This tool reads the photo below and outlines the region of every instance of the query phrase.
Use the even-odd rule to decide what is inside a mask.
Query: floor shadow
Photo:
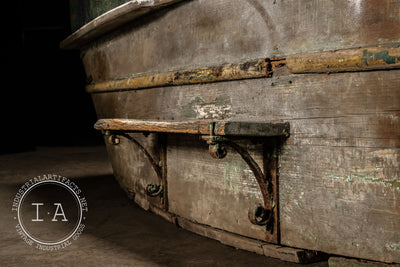
[[[263,264],[269,266],[302,266],[297,264],[288,263],[258,255],[250,252],[239,250],[223,245],[216,241],[196,235],[183,229],[181,229],[157,216],[140,208],[130,200],[119,186],[113,176],[100,176],[74,179],[86,196],[89,207],[86,224],[85,235],[92,235],[112,243],[153,262],[157,264],[177,266],[199,265],[226,266],[250,266]],[[314,266],[326,266],[326,263],[318,263]]]

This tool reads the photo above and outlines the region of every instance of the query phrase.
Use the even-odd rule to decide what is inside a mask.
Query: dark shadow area
[[[56,1],[48,0],[41,1],[15,0],[2,3],[2,10],[6,15],[1,20],[4,29],[1,45],[1,61],[3,66],[1,108],[1,140],[10,140],[0,147],[0,153],[18,152],[32,150],[37,146],[69,146],[101,144],[102,138],[92,127],[96,120],[96,116],[90,96],[85,91],[85,73],[79,55],[79,51],[67,51],[59,49],[59,43],[71,33],[70,26],[68,0],[60,0]]]
[[[153,214],[142,209],[126,196],[125,192],[120,188],[113,176],[101,176],[99,177],[85,177],[74,180],[85,193],[90,208],[86,224],[85,235],[92,235],[112,243],[154,263],[169,266],[259,266],[303,266],[303,265],[281,261],[223,245],[217,241],[199,236],[176,226]],[[308,266],[327,266],[326,262],[305,265]],[[92,190],[95,184],[97,190]]]
[[[297,264],[285,262],[230,247],[211,239],[205,238],[175,226],[156,215],[142,209],[129,199],[114,177],[109,166],[106,157],[105,150],[93,147],[87,148],[56,148],[39,149],[34,152],[30,152],[6,155],[1,155],[0,178],[0,210],[4,215],[0,221],[0,257],[4,266],[24,266],[28,265],[49,266],[59,265],[64,266],[262,266],[303,266]],[[22,184],[34,177],[48,173],[64,175],[75,183],[82,192],[81,196],[86,198],[89,210],[85,215],[85,228],[81,236],[69,246],[58,251],[42,251],[28,245],[23,241],[17,233],[15,227],[17,223],[15,211],[11,210],[14,198]],[[305,266],[327,266],[327,262],[322,262]],[[20,171],[21,166],[27,171]],[[59,203],[64,203],[62,198]]]

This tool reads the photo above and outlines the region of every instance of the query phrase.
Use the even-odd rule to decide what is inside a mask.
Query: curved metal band
[[[152,167],[156,173],[159,180],[160,184],[162,183],[162,173],[160,168],[158,164],[152,157],[144,147],[135,139],[131,136],[127,134],[123,133],[119,133],[117,134],[126,138],[137,146],[143,153],[149,161]]]

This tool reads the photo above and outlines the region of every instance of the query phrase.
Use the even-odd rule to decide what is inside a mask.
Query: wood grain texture
[[[129,1],[95,18],[74,32],[60,43],[60,47],[63,49],[77,49],[99,37],[122,25],[150,12],[161,8],[178,2],[183,0],[132,0],[134,1]]]
[[[343,255],[379,260],[400,262],[400,253],[398,249],[400,212],[400,151],[400,120],[400,70],[351,73],[294,75],[284,72],[270,79],[260,79],[225,82],[215,84],[184,86],[92,95],[99,117],[118,117],[148,119],[157,117],[161,120],[185,120],[196,119],[199,107],[229,107],[229,112],[217,114],[217,119],[228,119],[234,121],[284,120],[290,122],[291,134],[282,148],[279,160],[279,201],[282,244]],[[231,152],[226,159],[216,161],[209,157],[206,144],[195,139],[177,138],[168,138],[169,196],[171,210],[186,218],[246,236],[262,239],[263,231],[250,225],[245,214],[249,205],[260,200],[259,192],[249,169],[238,156]],[[263,167],[261,151],[255,147],[251,150],[259,165]],[[226,213],[220,207],[236,207]],[[125,179],[133,179],[127,175]]]
[[[144,120],[122,119],[100,119],[95,124],[94,128],[98,130],[108,130],[125,131],[148,132],[178,133],[197,134],[211,134],[213,131],[213,123],[210,121],[184,121],[180,122],[174,121],[150,121]]]
[[[171,121],[212,120],[260,122],[281,121],[289,122],[291,135],[283,145],[279,155],[279,199],[281,243],[288,246],[317,250],[340,255],[392,262],[400,262],[400,70],[376,71],[325,74],[291,74],[287,68],[278,68],[272,78],[264,78],[126,91],[101,93],[92,95],[99,118],[114,118]],[[181,5],[177,8],[155,12],[100,38],[82,49],[82,57],[89,83],[95,83],[126,78],[134,74],[138,76],[233,63],[275,56],[283,57],[303,53],[374,46],[396,47],[400,40],[400,0],[366,0],[362,1],[326,0],[229,1],[223,0],[207,1],[193,0]],[[260,202],[260,193],[251,171],[238,155],[229,150],[226,159],[218,160],[209,158],[207,145],[192,135],[169,134],[167,138],[168,186],[170,210],[190,220],[252,238],[263,239],[264,229],[250,225],[246,215],[249,205]],[[120,148],[109,148],[117,177],[132,192],[142,195],[144,181],[155,177],[143,178],[150,168],[126,143],[121,143]],[[263,167],[263,156],[259,142],[243,142],[259,165]],[[145,144],[156,149],[155,139],[148,139]],[[383,54],[386,60],[394,54]]]
[[[172,71],[235,63],[263,58],[282,57],[302,53],[384,45],[397,45],[400,41],[400,2],[396,0],[367,0],[354,2],[345,0],[328,0],[324,1],[314,0],[285,0],[269,1],[251,0],[247,1],[237,0],[221,0],[207,1],[195,0],[193,1],[184,1],[175,8],[159,10],[130,23],[82,48],[82,59],[90,82],[95,83],[126,78],[134,75],[161,73]]]

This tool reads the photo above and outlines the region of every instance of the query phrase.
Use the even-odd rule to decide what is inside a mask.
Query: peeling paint
[[[388,249],[392,251],[400,251],[400,243],[394,243],[390,244],[386,244],[385,246],[387,250]]]
[[[232,107],[231,100],[230,96],[226,95],[221,95],[210,101],[206,101],[199,96],[192,98],[189,103],[185,105],[181,108],[181,112],[184,116],[188,118],[205,119],[226,119],[232,117]]]
[[[361,58],[361,61],[363,61],[365,65],[370,65],[368,64],[372,61],[376,61],[381,60],[387,64],[394,64],[397,63],[395,62],[400,60],[400,56],[390,56],[387,50],[385,50],[377,52],[369,52],[367,51],[369,50],[365,49]]]

